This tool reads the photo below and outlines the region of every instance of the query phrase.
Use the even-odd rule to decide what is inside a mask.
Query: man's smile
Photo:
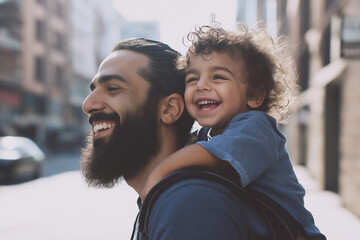
[[[115,125],[115,122],[113,121],[94,121],[92,124],[93,128],[94,136],[97,137],[103,136],[105,134],[111,132]]]
[[[94,133],[94,138],[97,138],[102,137],[106,135],[110,135],[119,119],[118,115],[116,113],[112,113],[112,114],[100,112],[101,113],[96,113],[90,116],[89,118],[89,122],[92,127],[93,135]]]

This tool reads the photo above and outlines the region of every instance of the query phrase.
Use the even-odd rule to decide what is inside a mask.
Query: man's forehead
[[[120,73],[125,74],[137,73],[141,69],[148,68],[149,59],[146,55],[129,50],[117,50],[108,55],[103,61],[100,65],[98,71],[96,75],[111,75]]]
[[[135,66],[147,66],[149,61],[149,59],[146,55],[129,50],[117,50],[108,55],[103,61],[100,65],[99,68],[100,69],[105,65],[109,63],[115,62],[117,66],[118,65],[135,64]]]
[[[146,55],[129,50],[117,50],[108,55],[103,61],[100,65],[98,71],[92,80],[91,84],[92,86],[97,82],[101,83],[106,81],[101,80],[117,79],[129,83],[131,79],[138,78],[138,77],[143,78],[139,74],[139,72],[148,67],[149,59]]]

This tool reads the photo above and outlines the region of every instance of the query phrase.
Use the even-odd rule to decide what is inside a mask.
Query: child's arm
[[[228,163],[219,159],[210,153],[203,147],[199,144],[195,143],[187,146],[177,151],[171,155],[167,157],[164,161],[157,165],[150,175],[148,179],[145,187],[143,193],[146,195],[157,182],[171,173],[177,170],[185,167],[198,165],[209,166],[220,166],[224,167],[228,166]]]

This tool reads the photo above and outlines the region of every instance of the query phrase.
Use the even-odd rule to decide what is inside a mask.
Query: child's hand
[[[148,177],[144,186],[140,194],[141,199],[144,200],[146,196],[149,192],[159,181],[173,172],[182,168],[190,166],[196,166],[198,165],[203,166],[226,167],[228,163],[221,161],[216,157],[210,153],[204,148],[198,144],[192,144],[181,149],[172,154],[165,159],[160,162],[152,171]]]

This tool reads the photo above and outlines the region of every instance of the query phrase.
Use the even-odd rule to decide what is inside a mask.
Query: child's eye
[[[193,82],[198,80],[198,78],[194,77],[190,77],[188,78],[187,78],[185,82],[186,82],[186,84]]]
[[[220,74],[215,74],[214,77],[214,79],[221,79],[226,80],[229,79],[225,76]]]

